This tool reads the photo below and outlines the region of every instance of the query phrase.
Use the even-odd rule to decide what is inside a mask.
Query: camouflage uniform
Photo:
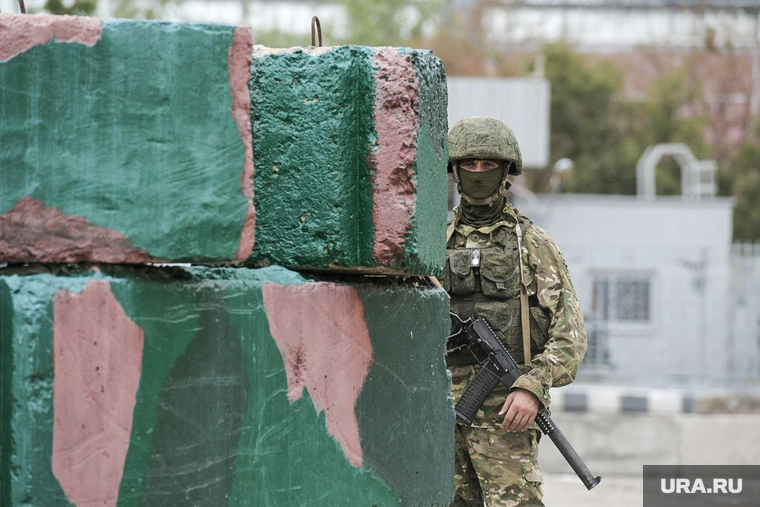
[[[502,213],[487,226],[475,227],[458,223],[447,245],[446,269],[441,281],[451,296],[452,311],[464,317],[484,317],[525,372],[512,387],[525,389],[536,395],[541,404],[540,411],[550,404],[549,388],[571,383],[586,350],[586,333],[582,315],[566,264],[556,244],[546,231],[534,225],[503,199]],[[526,431],[508,432],[500,426],[504,416],[497,416],[509,392],[501,385],[490,394],[470,427],[457,424],[455,433],[456,461],[455,479],[456,487],[454,506],[543,506],[541,489],[542,475],[537,462],[537,449],[541,434],[535,423]],[[531,366],[523,365],[523,346],[520,313],[519,285],[520,279],[516,226],[518,222],[523,233],[521,254],[524,279],[529,298],[531,337]],[[452,397],[455,403],[479,369],[468,351],[447,356],[452,377]],[[479,268],[472,268],[470,261],[474,249],[480,250]]]

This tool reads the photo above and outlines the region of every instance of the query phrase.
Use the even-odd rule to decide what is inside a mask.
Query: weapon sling
[[[530,334],[529,307],[527,289],[525,282],[524,269],[522,257],[522,231],[518,220],[515,225],[518,247],[518,254],[520,274],[520,304],[521,322],[523,343],[524,359],[524,364],[528,369],[531,364],[531,343]]]

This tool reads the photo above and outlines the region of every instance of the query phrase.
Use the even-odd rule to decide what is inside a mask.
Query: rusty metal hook
[[[317,16],[313,16],[311,22],[311,45],[315,47],[315,26],[318,34],[318,38],[319,46],[320,48],[323,44],[321,26],[320,22]]]
[[[20,7],[21,13],[26,13],[25,4],[24,5],[24,0],[18,0],[19,5]]]

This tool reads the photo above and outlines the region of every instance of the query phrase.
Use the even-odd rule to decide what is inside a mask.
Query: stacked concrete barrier
[[[10,262],[92,262],[107,263],[178,262],[229,263],[249,260],[259,265],[427,274],[441,271],[446,212],[445,183],[446,86],[440,61],[427,51],[346,46],[274,53],[257,47],[251,77],[251,36],[249,28],[211,25],[96,20],[88,18],[5,15],[0,18],[0,81],[3,85],[0,166],[0,250]]]
[[[278,50],[253,47],[249,28],[200,24],[101,20],[75,17],[0,15],[0,300],[0,506],[62,506],[447,506],[453,495],[453,422],[443,350],[448,324],[446,294],[390,277],[363,277],[359,273],[431,275],[440,272],[444,257],[446,93],[441,62],[425,50],[349,47]],[[171,266],[163,263],[179,261],[207,266]]]

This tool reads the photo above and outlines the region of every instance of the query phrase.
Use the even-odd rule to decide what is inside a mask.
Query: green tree
[[[97,0],[76,0],[68,6],[64,5],[63,0],[47,0],[44,6],[44,10],[52,14],[61,15],[72,15],[89,16],[93,15],[97,7]]]
[[[750,241],[755,242],[760,241],[760,122],[758,122],[753,131],[751,138],[738,148],[723,174],[724,181],[728,181],[731,186],[731,190],[736,202],[734,213],[734,229],[733,233],[735,241]]]
[[[568,191],[581,193],[632,194],[636,192],[636,163],[647,146],[663,143],[683,143],[690,147],[698,158],[710,158],[711,150],[704,136],[709,117],[683,114],[684,108],[694,104],[701,95],[698,82],[692,81],[687,68],[678,69],[653,81],[640,101],[627,99],[622,92],[623,70],[614,63],[579,54],[567,45],[552,45],[545,48],[546,60],[546,77],[551,83],[551,160],[569,157],[575,162],[575,168],[566,181],[565,187]],[[656,177],[656,188],[659,195],[680,194],[680,167],[670,158],[660,161]],[[537,188],[546,180],[547,171]]]
[[[760,170],[756,169],[741,175],[735,182],[736,189],[735,193],[736,205],[734,209],[734,224],[733,237],[734,241],[747,241],[756,242],[760,241]]]
[[[585,58],[563,43],[545,47],[545,74],[551,85],[551,130],[550,156],[553,161],[566,156],[574,161],[575,167],[565,186],[568,191],[581,193],[630,194],[635,192],[635,164],[637,147],[626,143],[626,135],[632,126],[630,121],[631,109],[621,100],[622,70],[610,62]]]
[[[154,0],[148,3],[132,0],[118,0],[115,7],[113,15],[117,18],[138,19],[157,19],[162,18],[166,8],[172,4],[182,3],[182,0]]]
[[[347,33],[344,43],[377,46],[400,46],[411,45],[422,38],[423,27],[427,23],[436,23],[443,11],[443,0],[425,0],[411,3],[407,0],[341,0],[340,4],[344,7],[346,15]]]
[[[133,0],[117,0],[112,15],[117,18],[134,19],[157,19],[163,16],[167,7],[171,4],[181,3],[184,0],[155,0],[147,3]],[[94,14],[97,8],[97,0],[46,0],[44,10],[52,14],[63,15],[79,15],[90,16]]]

